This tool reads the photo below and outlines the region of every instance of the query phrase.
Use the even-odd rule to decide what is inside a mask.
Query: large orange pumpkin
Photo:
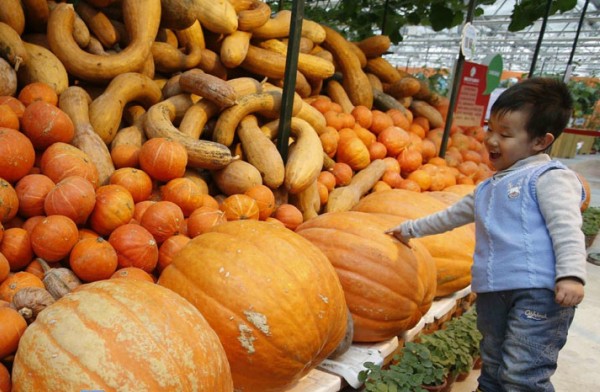
[[[13,391],[54,390],[142,390],[163,391],[190,390],[212,392],[233,391],[230,371],[224,351],[216,335],[199,312],[185,300],[169,290],[148,282],[125,279],[111,279],[83,285],[45,309],[26,330],[19,343],[13,366]]]
[[[229,222],[213,227],[210,231],[194,238],[175,255],[171,264],[164,269],[157,283],[176,291],[198,308],[218,335],[225,349],[231,367],[236,391],[285,391],[330,354],[344,337],[347,317],[343,291],[334,269],[322,252],[308,241],[289,229],[258,220],[242,220]]]
[[[428,259],[417,257],[411,249],[383,232],[389,227],[389,220],[372,214],[351,211],[323,214],[304,223],[297,228],[296,232],[307,239],[323,251],[335,268],[344,289],[346,300],[354,321],[354,333],[353,340],[359,342],[378,342],[398,335],[414,326],[431,306],[432,296],[426,297],[434,271],[425,272],[433,263],[430,255]],[[421,271],[426,278],[422,280]],[[429,302],[422,308],[423,302]]]
[[[471,269],[475,244],[475,236],[471,226],[463,226],[448,232],[414,239],[412,241],[423,243],[436,262],[437,274],[437,284],[436,297],[446,296],[468,286],[471,281]],[[363,198],[353,209],[357,211],[391,214],[397,216],[397,220],[391,223],[390,228],[405,220],[419,218],[441,210],[447,207],[445,203],[424,193],[413,192],[401,189],[394,189],[385,191],[372,193]]]

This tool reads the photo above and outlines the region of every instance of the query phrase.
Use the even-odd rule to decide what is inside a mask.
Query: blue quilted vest
[[[474,292],[487,292],[527,288],[544,288],[555,290],[555,260],[552,241],[539,208],[536,193],[536,184],[540,175],[549,170],[567,168],[558,161],[551,161],[542,165],[517,169],[498,179],[489,178],[476,189],[475,200],[476,245],[472,270],[472,288]]]

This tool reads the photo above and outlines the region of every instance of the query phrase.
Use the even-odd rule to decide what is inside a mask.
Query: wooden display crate
[[[600,131],[586,130],[581,129],[567,128],[554,143],[551,148],[550,153],[551,156],[557,158],[565,158],[569,159],[573,158],[578,154],[590,154],[595,138],[600,136]],[[582,144],[578,152],[577,147],[578,143],[582,143]]]

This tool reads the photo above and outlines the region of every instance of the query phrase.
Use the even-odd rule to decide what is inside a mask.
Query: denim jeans
[[[574,317],[575,307],[562,307],[554,302],[554,292],[547,289],[520,289],[478,294],[476,302],[478,318],[477,325],[483,336],[480,347],[483,364],[479,380],[479,389],[485,392],[507,392],[528,391],[551,392],[555,391],[549,379],[556,370],[559,350],[566,344],[568,329]]]

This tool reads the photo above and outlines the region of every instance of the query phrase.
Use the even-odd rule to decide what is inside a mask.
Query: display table
[[[472,292],[469,286],[447,297],[436,299],[429,310],[411,330],[404,332],[401,336],[395,337],[383,342],[368,344],[353,344],[347,352],[335,359],[326,359],[315,369],[310,372],[287,392],[336,392],[347,386],[357,389],[363,384],[358,379],[358,374],[366,368],[362,365],[366,362],[372,362],[378,365],[387,364],[402,347],[403,341],[411,341],[421,333],[425,333],[429,330],[433,330],[442,323],[448,320],[464,305]]]
[[[589,130],[573,128],[566,128],[554,143],[551,148],[550,155],[557,158],[573,158],[577,153],[582,154],[590,154],[595,138],[600,136],[600,131],[594,130]],[[577,147],[578,143],[582,143],[578,152]]]

